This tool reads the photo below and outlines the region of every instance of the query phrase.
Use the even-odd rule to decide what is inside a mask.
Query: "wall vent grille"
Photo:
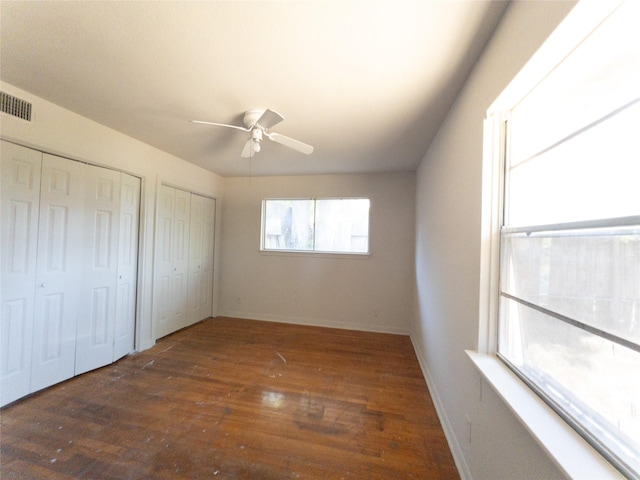
[[[0,96],[1,112],[11,115],[30,122],[31,120],[32,108],[32,104],[26,101],[0,91]]]

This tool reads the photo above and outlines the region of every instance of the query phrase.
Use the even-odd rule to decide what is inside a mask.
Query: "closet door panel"
[[[175,331],[187,325],[188,282],[190,221],[190,193],[176,189],[175,194],[174,232],[173,245],[174,243],[173,258],[173,276],[171,286],[171,319],[172,331]]]
[[[85,240],[82,289],[79,304],[75,373],[79,374],[112,363],[115,330],[119,227],[120,193],[120,173],[101,167],[84,165],[85,179],[84,224]]]
[[[204,198],[203,219],[203,240],[201,277],[200,298],[200,319],[209,318],[213,312],[213,286],[215,227],[215,222],[216,200],[209,198]]]
[[[37,231],[38,223],[42,153],[3,141],[1,148],[2,157],[0,174],[2,198],[1,219],[2,226],[1,233],[1,284],[0,365],[0,407],[30,393],[34,304],[36,273]]]
[[[84,187],[82,172],[84,165],[47,154],[43,156],[37,256],[37,266],[34,313],[31,391],[35,391],[74,376],[75,366],[76,331],[79,299],[79,293],[82,289],[82,266],[83,238],[82,234]]]
[[[187,322],[190,233],[190,202],[191,193],[163,185],[160,189],[155,245],[157,254],[155,263],[154,314],[156,321],[156,339],[185,327]]]
[[[154,300],[154,315],[157,321],[156,328],[156,339],[174,331],[171,324],[171,314],[173,270],[173,251],[175,199],[175,189],[161,185],[160,190],[156,234],[156,248]]]
[[[134,351],[136,307],[137,277],[138,243],[140,187],[140,179],[123,173],[121,177],[121,190],[118,269],[114,350],[113,360],[116,360]]]
[[[192,193],[191,198],[190,227],[189,266],[188,301],[188,325],[195,323],[202,319],[200,315],[200,308],[202,293],[201,285],[202,279],[202,260],[204,233],[204,197]]]

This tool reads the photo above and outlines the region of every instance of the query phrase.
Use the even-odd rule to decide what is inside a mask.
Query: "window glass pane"
[[[511,234],[503,238],[503,266],[501,281],[502,291],[640,345],[640,226],[612,229],[601,229],[523,234]],[[640,364],[638,370],[640,377]]]
[[[631,216],[640,214],[640,136],[637,129],[640,124],[640,101],[617,115],[599,124],[551,150],[529,160],[511,167],[508,171],[507,212],[507,225],[512,226],[524,226],[540,224],[550,224],[606,218]]]
[[[318,199],[316,203],[316,212],[315,247],[316,251],[335,252],[368,253],[369,212],[369,199]]]
[[[264,227],[263,248],[273,250],[313,250],[313,231],[314,201],[306,198],[301,200],[266,200],[265,203],[263,229]]]
[[[557,320],[506,298],[502,298],[501,310],[503,315],[499,345],[499,351],[539,388],[568,414],[579,421],[581,425],[629,466],[640,472],[640,378],[637,370],[640,363],[640,353],[634,351]]]
[[[513,127],[510,133],[512,142],[511,155],[516,163],[534,155],[628,103],[640,95],[640,30],[637,26],[640,15],[640,2],[629,0],[594,32],[512,110]]]
[[[369,198],[354,198],[352,199],[271,199],[263,201],[262,242],[261,249],[268,250],[311,251],[331,253],[369,253]]]

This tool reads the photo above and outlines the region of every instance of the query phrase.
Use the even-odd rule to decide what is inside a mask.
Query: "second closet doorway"
[[[213,305],[213,280],[215,217],[216,204],[214,199],[165,185],[160,187],[156,236],[156,269],[154,293],[155,300],[156,338],[160,338],[212,315]]]

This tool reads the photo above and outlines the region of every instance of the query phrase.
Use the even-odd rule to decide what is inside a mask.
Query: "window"
[[[640,39],[637,32],[638,7],[630,0],[617,9],[531,90],[506,111],[498,113],[502,126],[500,137],[503,161],[498,300],[497,355],[587,440],[629,478],[640,478]]]
[[[261,249],[267,251],[291,251],[363,254],[369,253],[369,198],[320,198],[318,199],[267,199],[263,201],[262,222]]]

